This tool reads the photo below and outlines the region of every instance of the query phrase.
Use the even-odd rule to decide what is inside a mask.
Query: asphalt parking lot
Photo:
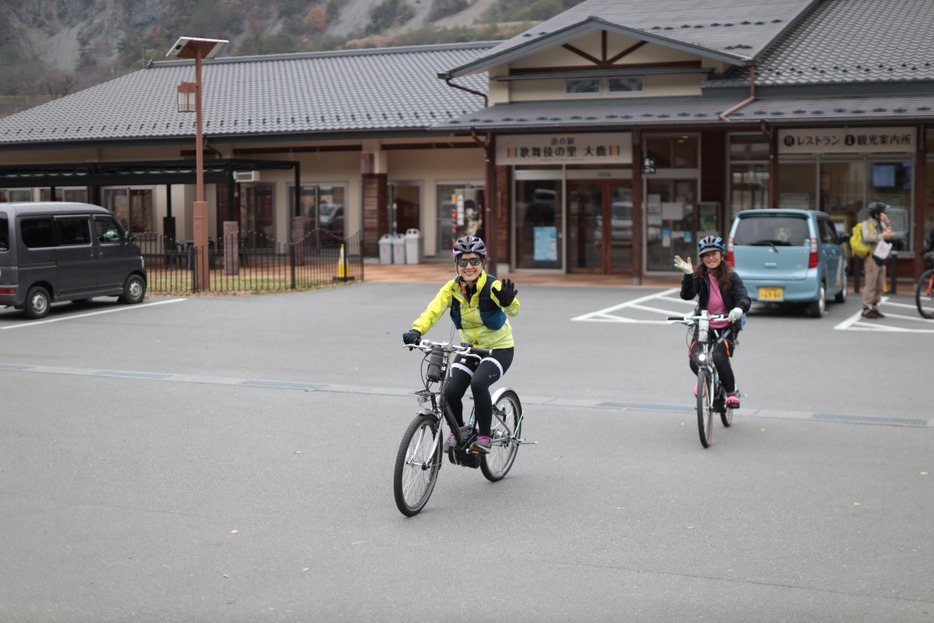
[[[402,348],[400,334],[435,292],[439,284],[378,282],[297,294],[231,297],[151,298],[136,307],[105,300],[54,309],[47,322],[28,322],[14,312],[0,312],[0,386],[7,401],[0,429],[0,552],[0,621],[251,621],[476,619],[478,598],[489,621],[676,621],[711,618],[721,621],[928,621],[934,612],[931,472],[934,442],[927,398],[925,334],[836,329],[858,310],[858,300],[830,306],[823,320],[767,309],[753,311],[734,363],[745,398],[732,428],[715,431],[713,446],[704,450],[697,439],[683,327],[656,322],[661,313],[678,309],[664,288],[561,287],[518,283],[523,309],[516,321],[517,359],[504,380],[525,401],[527,439],[510,476],[493,486],[469,469],[446,466],[428,508],[411,521],[398,513],[392,500],[391,469],[401,432],[416,412],[419,356]],[[443,340],[448,329],[440,324],[429,336]]]

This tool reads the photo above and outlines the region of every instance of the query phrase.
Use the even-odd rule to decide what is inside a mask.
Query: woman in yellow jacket
[[[412,324],[412,328],[403,334],[404,344],[415,344],[448,310],[463,342],[475,347],[492,350],[492,354],[481,359],[460,356],[454,361],[443,391],[446,399],[459,425],[464,427],[462,399],[469,386],[472,392],[478,429],[477,440],[470,445],[473,452],[489,453],[492,416],[491,385],[503,376],[512,363],[514,352],[513,334],[507,316],[517,316],[520,307],[516,288],[510,279],[499,280],[485,272],[487,250],[483,240],[475,236],[467,236],[456,240],[453,251],[457,276],[443,285],[429,305]],[[453,443],[453,433],[448,438],[445,449]]]

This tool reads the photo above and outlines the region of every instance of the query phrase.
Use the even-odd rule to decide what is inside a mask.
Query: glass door
[[[632,213],[633,209],[631,185],[609,180],[581,181],[568,181],[567,192],[568,226],[567,243],[568,272],[617,272],[632,270],[633,226]]]
[[[563,234],[562,211],[559,201],[561,182],[553,179],[545,180],[528,179],[516,181],[515,227],[516,235],[516,267],[524,269],[562,269],[563,256],[561,240]]]

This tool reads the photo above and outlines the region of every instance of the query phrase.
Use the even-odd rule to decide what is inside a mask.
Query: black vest
[[[492,330],[500,329],[505,323],[507,318],[505,313],[496,302],[494,302],[491,296],[491,291],[492,283],[496,280],[495,276],[487,273],[487,278],[483,288],[479,291],[479,309],[484,326]],[[452,297],[450,316],[456,328],[460,330],[462,328],[460,302],[456,297]]]

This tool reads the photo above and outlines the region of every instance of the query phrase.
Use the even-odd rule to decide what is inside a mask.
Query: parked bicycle
[[[707,310],[702,310],[699,315],[679,316],[669,316],[668,321],[675,321],[688,326],[687,341],[690,348],[695,338],[702,347],[692,354],[697,364],[696,407],[699,436],[702,446],[706,448],[710,446],[712,439],[714,414],[719,413],[722,424],[728,428],[733,422],[733,409],[726,406],[726,392],[721,384],[716,366],[714,362],[713,353],[717,346],[729,336],[729,331],[725,330],[713,340],[709,322],[728,320],[728,315],[709,315]]]
[[[467,426],[459,427],[444,397],[442,390],[454,355],[481,358],[491,351],[458,344],[421,339],[419,343],[405,346],[411,350],[416,349],[424,353],[421,370],[424,388],[416,392],[422,411],[414,418],[405,431],[396,457],[394,473],[394,496],[398,508],[405,516],[414,516],[424,508],[436,485],[445,452],[452,464],[479,469],[489,481],[495,482],[506,476],[515,461],[519,445],[527,442],[521,436],[523,417],[521,402],[515,391],[509,388],[500,388],[492,395],[493,415],[491,430],[491,448],[488,454],[474,454],[468,447],[476,439],[477,433],[473,409]],[[454,437],[453,446],[444,449],[444,422]]]
[[[917,308],[921,317],[928,319],[934,318],[934,253],[926,253],[924,256],[926,268],[922,273],[916,285],[915,292],[915,299]]]

